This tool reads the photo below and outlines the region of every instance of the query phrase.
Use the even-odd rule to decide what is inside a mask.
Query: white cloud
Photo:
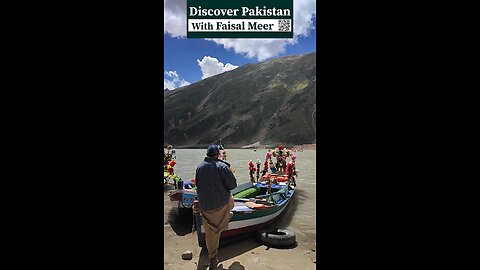
[[[167,79],[164,79],[164,89],[165,89],[169,88],[167,89],[172,90],[176,88],[175,85],[175,83],[174,82]]]
[[[287,43],[294,44],[296,41],[285,39],[208,39],[222,46],[226,49],[233,49],[235,53],[239,54],[243,54],[249,58],[257,58],[258,61],[262,61],[268,58],[273,57],[285,52]]]
[[[168,79],[164,78],[164,89],[167,88],[170,90],[173,90],[179,87],[182,87],[190,84],[190,82],[180,78],[176,71],[165,71],[165,75],[171,79]]]
[[[189,82],[182,79],[181,81],[180,79],[179,86],[180,87],[186,86],[191,84]]]
[[[202,73],[202,79],[203,79],[228,71],[232,70],[238,67],[238,66],[230,64],[230,63],[225,64],[225,65],[217,59],[213,57],[208,56],[204,56],[202,60],[197,60],[197,62],[201,69]]]
[[[227,50],[231,49],[238,54],[242,54],[249,58],[257,58],[258,61],[262,61],[268,58],[273,57],[285,52],[287,45],[296,45],[298,36],[307,36],[312,28],[314,30],[313,19],[316,15],[316,0],[294,0],[294,39],[206,39],[221,45]],[[186,0],[164,0],[164,16],[165,24],[164,33],[168,33],[174,37],[182,37],[186,36]]]
[[[179,77],[176,71],[166,71],[165,74],[169,77],[173,79],[174,81],[178,81],[179,79]]]
[[[316,15],[316,0],[294,0],[294,18],[293,16],[294,22],[294,36],[308,36],[310,29],[314,29],[313,19]]]
[[[186,37],[186,0],[164,0],[164,33],[168,33],[174,37]]]

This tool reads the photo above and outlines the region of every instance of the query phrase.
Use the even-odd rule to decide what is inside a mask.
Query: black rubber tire
[[[268,246],[275,247],[290,247],[295,245],[296,243],[296,238],[294,232],[288,229],[274,228],[275,229],[265,230],[260,230],[259,233],[259,237],[261,242]]]

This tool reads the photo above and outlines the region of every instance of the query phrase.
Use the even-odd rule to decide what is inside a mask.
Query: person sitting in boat
[[[228,224],[233,213],[231,212],[234,206],[234,201],[231,192],[237,185],[237,181],[229,167],[228,163],[219,160],[219,150],[217,145],[210,145],[207,149],[207,156],[197,167],[195,176],[197,188],[197,195],[200,212],[202,216],[202,222],[206,237],[206,243],[210,265],[210,269],[216,269],[218,262],[217,258],[220,236],[222,232],[228,228]]]

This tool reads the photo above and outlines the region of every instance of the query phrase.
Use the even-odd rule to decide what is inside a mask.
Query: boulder
[[[193,256],[193,255],[192,251],[189,250],[185,251],[182,255],[182,259],[187,260],[191,260]]]

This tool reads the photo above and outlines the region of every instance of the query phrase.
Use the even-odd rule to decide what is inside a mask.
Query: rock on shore
[[[187,260],[191,260],[193,256],[193,255],[192,251],[188,250],[183,253],[182,254],[182,259]]]
[[[219,248],[218,259],[220,260],[219,269],[268,269],[297,270],[300,265],[303,270],[311,270],[316,269],[316,252],[305,253],[315,247],[315,243],[308,243],[298,242],[298,246],[291,249],[281,249],[269,248],[262,244],[254,238],[248,238],[224,245]],[[173,270],[198,269],[208,269],[208,251],[199,247],[197,243],[196,234],[189,234],[182,236],[177,235],[171,227],[167,225],[164,228],[164,269]],[[179,260],[178,256],[184,252],[187,247],[193,256],[190,260]]]

